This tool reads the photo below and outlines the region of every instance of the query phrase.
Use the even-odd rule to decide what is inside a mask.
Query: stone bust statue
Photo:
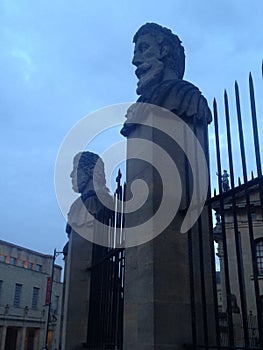
[[[77,154],[74,158],[73,163],[73,169],[70,175],[72,182],[72,188],[75,192],[80,193],[80,197],[76,199],[72,205],[68,214],[68,225],[78,232],[78,228],[91,222],[92,216],[97,218],[98,220],[105,215],[104,211],[106,207],[110,208],[112,203],[112,199],[106,186],[106,181],[105,177],[104,164],[101,158],[97,154],[86,151]],[[98,197],[99,194],[100,200]]]
[[[172,33],[171,30],[154,23],[145,23],[137,32],[134,36],[133,41],[135,44],[134,54],[132,63],[137,67],[135,73],[138,78],[137,90],[136,91],[139,96],[137,102],[153,104],[167,109],[175,113],[187,122],[191,122],[193,116],[197,116],[197,120],[205,120],[209,124],[212,119],[211,114],[206,100],[202,95],[198,88],[189,82],[182,80],[185,68],[185,58],[184,49],[178,36]],[[132,120],[132,115],[128,109],[127,119],[121,131],[124,136],[128,136],[132,130],[136,129],[136,125]]]

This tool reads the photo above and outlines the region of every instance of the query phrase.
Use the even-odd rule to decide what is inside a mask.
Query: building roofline
[[[44,254],[33,250],[16,244],[2,240],[0,240],[0,245],[5,245],[5,246],[17,248],[17,249],[27,251],[29,253],[31,253],[45,258],[49,258],[53,259],[53,255],[48,254]]]

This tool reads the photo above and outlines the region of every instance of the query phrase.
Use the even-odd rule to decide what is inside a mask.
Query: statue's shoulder
[[[180,79],[174,79],[163,82],[152,97],[157,100],[157,104],[175,113],[180,117],[188,119],[196,115],[197,119],[201,119],[205,118],[208,124],[212,121],[212,116],[207,101],[198,88],[193,84],[187,81]]]

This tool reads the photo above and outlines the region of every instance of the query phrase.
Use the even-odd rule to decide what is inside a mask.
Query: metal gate
[[[120,245],[123,240],[123,213],[121,207],[124,201],[124,192],[120,182],[121,178],[120,170],[116,179],[117,184],[117,188],[114,195],[114,211],[106,214],[102,213],[99,219],[109,226],[108,236],[109,240],[109,247],[104,247],[99,245],[93,244],[92,266],[90,267],[91,273],[90,299],[88,324],[86,348],[91,349],[108,349],[121,350],[123,338],[123,312],[124,290],[124,248],[116,248],[118,242]]]
[[[210,326],[204,322],[203,332],[205,340],[203,344],[197,344],[193,335],[193,348],[240,349],[263,349],[263,330],[262,309],[263,287],[263,185],[258,124],[256,109],[254,85],[251,73],[249,79],[249,96],[250,112],[242,113],[238,82],[234,85],[235,107],[230,109],[228,95],[225,90],[223,103],[224,115],[219,115],[216,99],[213,104],[214,126],[214,133],[210,139],[215,141],[216,174],[211,172],[211,178],[217,176],[217,183],[218,189],[214,191],[213,197],[206,201],[211,216],[213,209],[216,219],[214,224],[210,217],[210,229],[218,246],[218,252],[219,262],[217,268],[220,272],[221,282],[216,281],[214,275],[214,297],[216,308],[216,343],[211,348],[206,341]],[[254,149],[250,149],[245,141],[246,131],[251,124],[251,136],[249,140]],[[256,173],[248,171],[248,163],[252,156],[255,160]],[[237,128],[237,133],[233,133],[233,126],[236,122]],[[240,163],[241,173],[236,173],[236,169]],[[211,250],[214,254],[213,243],[211,238]],[[203,313],[206,313],[204,299],[203,306]],[[192,300],[192,308],[195,309],[194,300]],[[193,325],[195,315],[193,311]],[[221,132],[225,129],[225,135]]]

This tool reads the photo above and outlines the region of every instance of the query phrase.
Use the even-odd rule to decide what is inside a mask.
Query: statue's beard
[[[164,66],[163,62],[156,58],[152,58],[154,59],[148,60],[147,62],[140,64],[136,70],[136,75],[138,76],[139,80],[137,85],[137,89],[136,91],[138,95],[141,95],[148,91],[150,88],[161,81],[163,77]]]

